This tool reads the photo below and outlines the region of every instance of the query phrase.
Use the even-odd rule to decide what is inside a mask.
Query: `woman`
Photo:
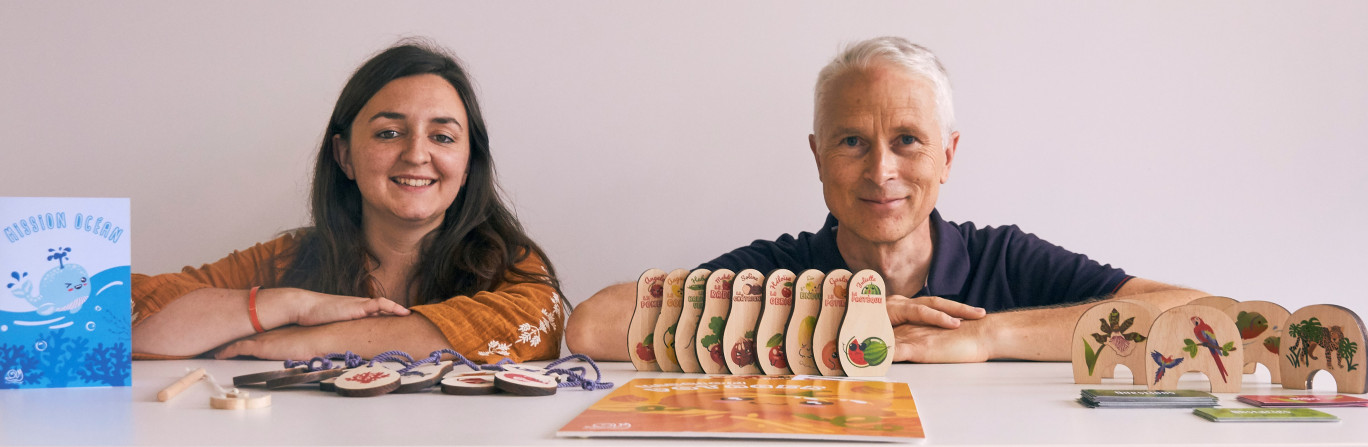
[[[486,128],[469,79],[454,57],[424,44],[401,43],[365,62],[350,79],[337,102],[317,156],[311,197],[313,224],[196,269],[186,267],[181,273],[133,277],[134,314],[133,347],[139,358],[196,356],[211,351],[219,358],[305,359],[326,353],[352,351],[367,357],[395,348],[418,356],[449,347],[479,361],[548,359],[558,356],[563,316],[558,283],[543,251],[529,238],[497,193]]]

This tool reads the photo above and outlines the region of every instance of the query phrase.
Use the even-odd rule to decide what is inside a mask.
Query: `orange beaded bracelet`
[[[256,309],[256,299],[260,286],[256,286],[250,289],[248,307],[250,321],[256,333],[263,333],[265,331],[259,321]]]

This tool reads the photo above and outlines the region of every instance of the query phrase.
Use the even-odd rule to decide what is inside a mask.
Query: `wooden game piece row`
[[[1265,301],[1240,302],[1226,297],[1206,297],[1161,313],[1147,304],[1122,300],[1106,301],[1091,308],[1082,315],[1074,330],[1072,357],[1076,383],[1100,383],[1101,378],[1111,377],[1116,365],[1124,365],[1131,370],[1136,384],[1144,383],[1151,389],[1174,389],[1181,374],[1188,371],[1202,372],[1208,379],[1214,392],[1239,392],[1243,380],[1242,373],[1252,373],[1255,365],[1261,363],[1268,367],[1272,381],[1290,389],[1307,389],[1316,371],[1325,370],[1332,374],[1341,393],[1364,393],[1368,388],[1368,375],[1362,370],[1364,327],[1361,319],[1349,309],[1332,305],[1307,306],[1291,314],[1277,304]],[[1324,368],[1309,363],[1311,359],[1327,361]],[[1324,357],[1314,357],[1318,347]]]

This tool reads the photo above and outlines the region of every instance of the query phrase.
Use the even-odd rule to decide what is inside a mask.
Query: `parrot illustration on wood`
[[[1184,361],[1184,358],[1180,357],[1176,359],[1164,356],[1157,351],[1152,351],[1151,356],[1158,365],[1154,381],[1156,385],[1163,376],[1166,370],[1175,367]]]
[[[1221,360],[1221,356],[1227,355],[1229,351],[1234,349],[1233,342],[1227,346],[1222,346],[1215,338],[1213,328],[1207,324],[1199,317],[1194,316],[1190,319],[1194,325],[1194,334],[1198,340],[1197,346],[1206,347],[1211,354],[1220,373],[1221,373],[1223,381],[1227,381],[1228,374]]]

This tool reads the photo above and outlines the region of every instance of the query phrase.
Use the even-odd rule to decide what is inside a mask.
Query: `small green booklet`
[[[1217,422],[1333,422],[1340,421],[1338,417],[1321,411],[1305,408],[1199,408],[1192,411],[1197,415],[1209,420]]]

